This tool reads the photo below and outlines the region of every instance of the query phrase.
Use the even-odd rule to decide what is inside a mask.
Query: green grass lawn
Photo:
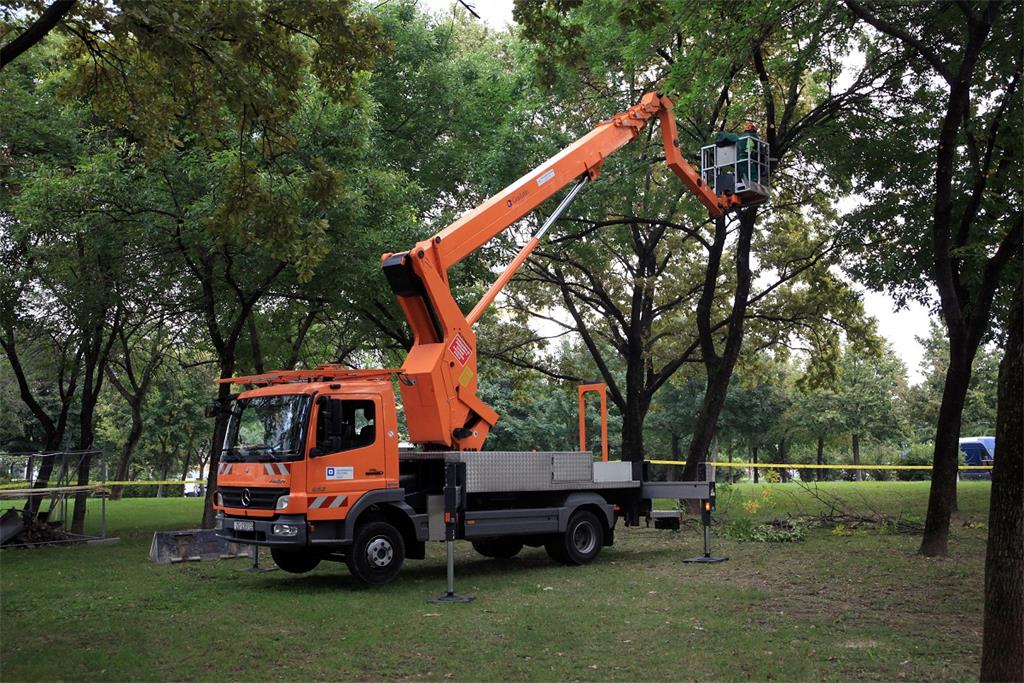
[[[950,557],[936,560],[917,556],[918,537],[865,530],[839,536],[827,528],[814,528],[802,543],[733,542],[721,532],[742,516],[763,519],[822,510],[822,504],[797,484],[737,485],[721,490],[714,550],[731,558],[718,566],[680,563],[701,551],[699,526],[677,532],[618,528],[616,543],[589,566],[571,569],[550,563],[543,550],[528,549],[512,561],[483,560],[466,544],[457,544],[457,590],[478,596],[473,604],[431,605],[426,599],[444,591],[444,545],[430,544],[426,561],[409,561],[399,580],[381,589],[356,590],[343,565],[327,563],[308,575],[241,573],[245,559],[157,566],[146,559],[153,530],[194,527],[201,503],[194,499],[135,499],[108,503],[109,527],[121,544],[0,551],[0,680],[45,680],[498,679],[729,680],[976,679],[980,658],[988,482],[963,482],[960,487],[960,513],[954,517]],[[848,509],[924,517],[928,482],[825,484],[820,490],[840,497]]]

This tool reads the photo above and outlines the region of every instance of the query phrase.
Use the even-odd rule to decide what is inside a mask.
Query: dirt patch
[[[878,646],[878,641],[867,639],[865,640],[849,640],[843,643],[842,646],[849,649],[864,649],[873,648]]]

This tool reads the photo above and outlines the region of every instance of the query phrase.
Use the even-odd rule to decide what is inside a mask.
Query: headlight
[[[280,536],[293,537],[298,535],[299,529],[298,525],[286,524],[273,524],[272,531],[273,535]]]
[[[287,508],[289,504],[289,499],[290,501],[288,494],[283,496],[279,497],[276,503],[276,510],[282,510]]]
[[[223,501],[223,497],[219,491],[215,494],[215,504],[219,506],[223,506],[224,505]]]

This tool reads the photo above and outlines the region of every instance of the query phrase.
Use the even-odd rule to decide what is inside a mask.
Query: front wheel
[[[321,558],[306,550],[290,550],[278,548],[271,548],[271,555],[276,565],[283,570],[290,573],[301,574],[311,571],[319,565]]]
[[[387,522],[372,522],[361,527],[356,533],[351,550],[346,559],[346,563],[353,577],[358,581],[366,585],[383,585],[393,580],[398,574],[404,562],[405,551],[403,537],[396,528]]]
[[[589,511],[583,510],[575,512],[570,519],[565,532],[551,537],[544,546],[551,558],[561,563],[569,565],[582,565],[591,562],[599,553],[604,544],[604,526],[595,514]]]

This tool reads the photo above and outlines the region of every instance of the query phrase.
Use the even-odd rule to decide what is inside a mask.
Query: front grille
[[[221,487],[217,490],[221,495],[224,507],[252,509],[275,509],[278,498],[286,494],[288,490],[283,488],[253,487]],[[243,494],[246,489],[249,493],[249,505],[243,505]]]

